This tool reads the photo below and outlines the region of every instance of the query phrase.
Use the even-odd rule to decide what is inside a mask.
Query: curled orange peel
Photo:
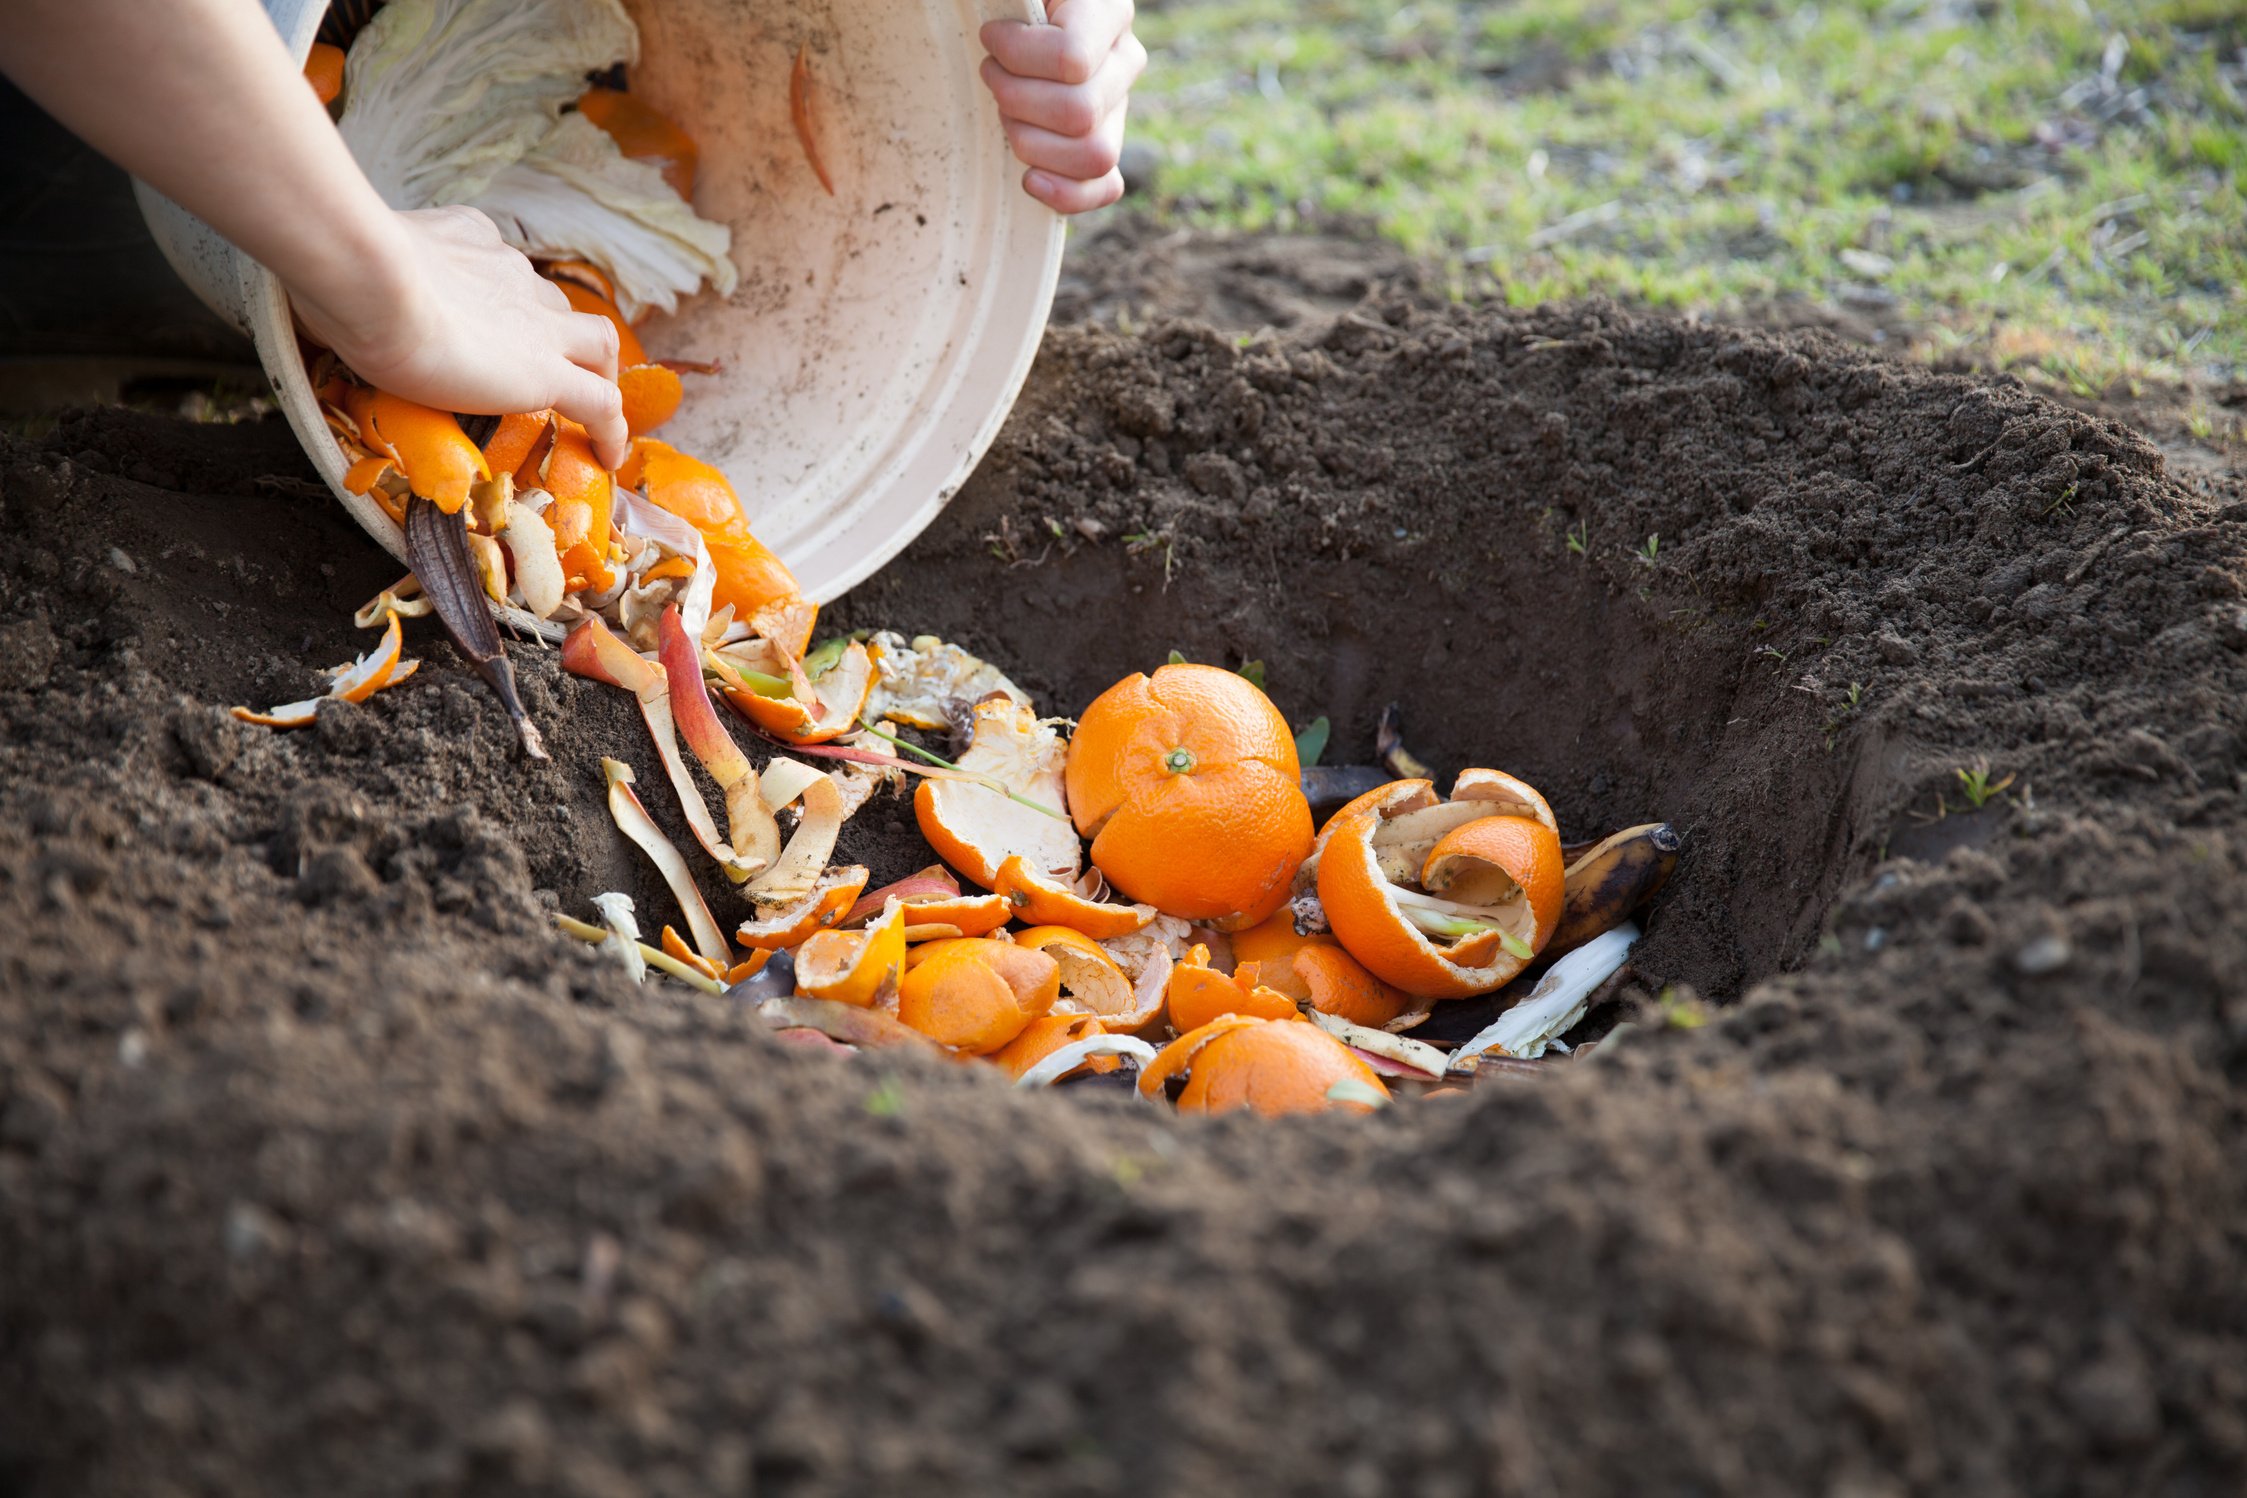
[[[1208,947],[1196,944],[1185,959],[1174,966],[1166,986],[1165,1007],[1170,1025],[1183,1034],[1228,1014],[1271,1019],[1290,1019],[1298,1013],[1294,1001],[1272,989],[1248,983],[1239,973],[1228,975],[1211,967]]]
[[[730,703],[765,732],[788,743],[823,743],[859,729],[859,718],[873,684],[874,666],[863,645],[851,642],[831,670],[797,688],[797,695],[775,697],[760,695],[719,658],[713,656]],[[785,663],[797,666],[792,656]]]
[[[735,938],[745,947],[767,951],[793,948],[817,932],[837,925],[864,887],[870,873],[862,866],[839,866],[822,872],[812,889],[792,904],[759,914],[739,925]]]
[[[660,946],[662,951],[715,981],[725,981],[718,966],[694,950],[669,924],[665,924],[661,931]]]
[[[1230,1013],[1216,1017],[1182,1034],[1162,1048],[1153,1062],[1142,1068],[1136,1087],[1142,1096],[1152,1099],[1161,1097],[1166,1083],[1174,1076],[1189,1073],[1195,1056],[1210,1043],[1226,1034],[1265,1022],[1250,1016]]]
[[[1059,967],[1052,957],[1001,940],[974,938],[938,943],[929,957],[911,966],[899,988],[898,1020],[959,1053],[982,1055],[997,1051],[1017,1037],[1033,1020],[1050,1011],[1059,993]]]
[[[1143,996],[1108,953],[1084,933],[1065,926],[1040,926],[1017,932],[1013,939],[1017,946],[1045,953],[1058,964],[1062,994],[1053,1007],[1056,1012],[1092,1014],[1112,1033],[1132,1034],[1152,1027],[1163,1018],[1163,990]]]
[[[859,932],[833,929],[814,932],[795,949],[795,968],[798,993],[803,995],[867,1008],[893,996],[904,975],[905,951],[904,906],[894,901],[884,915]]]
[[[1086,1014],[1048,1014],[1032,1021],[1014,1039],[987,1059],[1016,1081],[1058,1051],[1077,1043],[1106,1034],[1100,1019]],[[1098,1074],[1112,1072],[1122,1064],[1118,1056],[1108,1055],[1089,1058],[1063,1075],[1084,1069]]]
[[[320,702],[335,699],[361,704],[376,692],[411,678],[420,663],[402,658],[402,631],[398,612],[388,613],[383,634],[376,646],[345,667],[335,668],[329,690],[320,697],[284,704],[261,712],[241,705],[230,708],[230,714],[238,720],[267,727],[292,728],[314,724]]]
[[[427,499],[447,514],[457,513],[467,502],[473,485],[492,476],[482,454],[451,414],[377,390],[365,404],[366,418],[358,423],[378,450],[389,453],[413,493]]]
[[[992,888],[1011,904],[1016,918],[1030,925],[1054,925],[1072,928],[1097,941],[1127,935],[1143,928],[1158,914],[1151,905],[1117,903],[1087,898],[1078,888],[1041,873],[1029,860],[1018,854],[1007,856],[997,869]]]
[[[628,430],[632,436],[642,435],[663,425],[676,414],[683,400],[683,383],[678,373],[660,364],[641,364],[621,369],[617,380]]]
[[[342,48],[326,43],[314,42],[304,66],[304,75],[322,106],[332,105],[341,92],[344,80],[346,54]]]
[[[1067,750],[1052,727],[1028,709],[1003,698],[979,703],[974,710],[972,743],[957,762],[959,770],[989,783],[927,778],[915,791],[915,813],[921,831],[935,851],[963,876],[987,889],[995,889],[1000,865],[1018,855],[1036,872],[1074,879],[1081,865],[1082,848],[1070,823],[1013,800],[1008,794],[1058,810],[1065,805],[1063,771]]]
[[[526,487],[536,483],[536,466],[526,467],[544,456],[544,446],[553,436],[554,413],[548,409],[535,412],[504,415],[482,449],[488,468],[495,474],[506,473]]]
[[[1528,802],[1495,775],[1468,783],[1479,794],[1439,801],[1425,781],[1400,782],[1335,822],[1318,853],[1316,889],[1328,926],[1349,955],[1374,975],[1417,999],[1438,1000],[1490,992],[1515,977],[1553,935],[1565,893],[1565,865],[1549,811],[1533,816],[1543,801]]]
[[[1166,1082],[1183,1072],[1186,1080],[1177,1100],[1178,1111],[1216,1113],[1246,1107],[1268,1116],[1345,1108],[1365,1112],[1389,1098],[1388,1090],[1372,1067],[1339,1041],[1312,1026],[1226,1014],[1178,1038],[1142,1070],[1138,1089],[1149,1098],[1161,1097]]]

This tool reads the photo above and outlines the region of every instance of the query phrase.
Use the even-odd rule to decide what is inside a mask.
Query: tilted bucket
[[[735,485],[759,537],[788,563],[810,598],[824,602],[865,578],[908,543],[950,499],[992,440],[1026,377],[1049,311],[1064,239],[1061,219],[1023,193],[993,101],[978,79],[978,27],[989,19],[1043,20],[1039,0],[899,0],[874,6],[833,0],[625,0],[641,32],[641,60],[630,69],[630,89],[679,122],[699,145],[696,210],[729,226],[740,285],[727,298],[702,292],[639,328],[652,356],[718,362],[718,374],[689,377],[685,404],[659,435],[722,469]],[[289,423],[333,492],[369,533],[403,561],[404,535],[375,502],[342,490],[346,461],[323,422],[278,281],[193,216],[142,185],[141,207],[167,258],[209,306],[250,335]],[[830,197],[807,164],[791,120],[789,77],[800,47],[818,68],[821,146],[836,188]],[[270,15],[297,60],[309,56],[326,0],[266,0]]]

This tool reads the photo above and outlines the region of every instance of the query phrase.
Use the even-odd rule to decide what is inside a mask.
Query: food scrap
[[[701,289],[732,290],[728,231],[695,214],[696,141],[622,82],[639,35],[619,0],[391,0],[342,55],[319,55],[307,72],[373,179],[400,208],[463,201],[486,208],[572,306],[615,327],[630,456],[608,472],[584,429],[549,410],[467,422],[374,387],[322,349],[306,359],[352,491],[398,524],[414,570],[355,616],[383,638],[318,697],[240,718],[298,727],[329,697],[355,701],[410,677],[400,622],[434,612],[539,752],[492,618],[496,608],[560,641],[563,669],[631,694],[691,843],[674,843],[618,758],[599,762],[612,820],[659,874],[678,913],[653,945],[623,894],[596,897],[598,920],[554,919],[642,980],[650,971],[748,1008],[782,1035],[828,1053],[904,1047],[990,1068],[1024,1088],[1102,1084],[1184,1112],[1359,1113],[1546,1065],[1630,955],[1640,912],[1676,868],[1681,839],[1659,822],[1570,846],[1546,798],[1512,774],[1470,766],[1439,791],[1437,774],[1406,748],[1396,707],[1380,715],[1372,764],[1319,765],[1335,730],[1322,715],[1297,734],[1268,694],[1261,661],[1233,671],[1181,659],[1113,683],[1071,719],[1049,715],[997,665],[938,637],[877,630],[815,639],[821,613],[766,545],[725,473],[653,434],[692,399],[693,361],[651,359],[635,323]],[[883,885],[837,850],[862,807],[911,783],[914,823],[939,862]],[[809,47],[789,74],[790,114],[808,166],[831,195]],[[724,800],[723,830],[704,798],[705,780]],[[482,85],[503,58],[508,87]]]

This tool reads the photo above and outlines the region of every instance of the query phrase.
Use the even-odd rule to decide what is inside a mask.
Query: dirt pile
[[[2010,387],[1902,369],[1816,337],[1776,338],[1588,309],[1458,314],[1379,302],[1253,343],[1188,324],[1054,333],[998,449],[939,525],[833,617],[956,636],[1064,711],[1172,649],[1227,665],[1258,658],[1290,717],[1333,716],[1339,757],[1364,757],[1380,706],[1400,699],[1424,757],[1502,765],[1543,788],[1572,838],[1658,815],[1684,827],[1689,851],[1641,946],[1631,1028],[1581,1061],[1365,1121],[1183,1123],[1096,1092],[1021,1098],[981,1071],[790,1053],[721,1001],[631,984],[543,924],[607,887],[668,908],[599,814],[597,754],[653,769],[628,702],[521,652],[555,766],[514,760],[504,722],[426,625],[422,679],[290,737],[232,724],[223,705],[286,699],[357,645],[347,615],[396,570],[317,493],[286,432],[101,413],[0,452],[0,1345],[0,1490],[687,1493],[2231,1492],[2247,1477],[2247,1113],[2246,492],[2171,478],[2143,440]],[[899,802],[854,823],[843,850],[887,879],[923,860]],[[1974,810],[1959,769],[2007,788]]]

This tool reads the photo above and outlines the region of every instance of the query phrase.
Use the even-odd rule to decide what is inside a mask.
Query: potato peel
[[[632,789],[636,776],[629,765],[605,757],[601,763],[608,790],[608,808],[619,829],[653,861],[682,908],[698,952],[721,971],[732,964],[731,950],[707,906],[685,860],[653,820]]]
[[[761,793],[760,776],[719,720],[703,680],[698,642],[689,634],[675,605],[667,605],[659,621],[659,647],[675,724],[699,762],[719,786],[725,800],[731,846],[741,862],[769,870],[782,854],[779,826]]]
[[[667,675],[663,668],[646,660],[610,630],[597,615],[589,615],[566,636],[561,653],[565,670],[633,693],[668,778],[696,840],[736,883],[763,874],[769,865],[741,856],[726,839],[721,838],[679,749]]]

